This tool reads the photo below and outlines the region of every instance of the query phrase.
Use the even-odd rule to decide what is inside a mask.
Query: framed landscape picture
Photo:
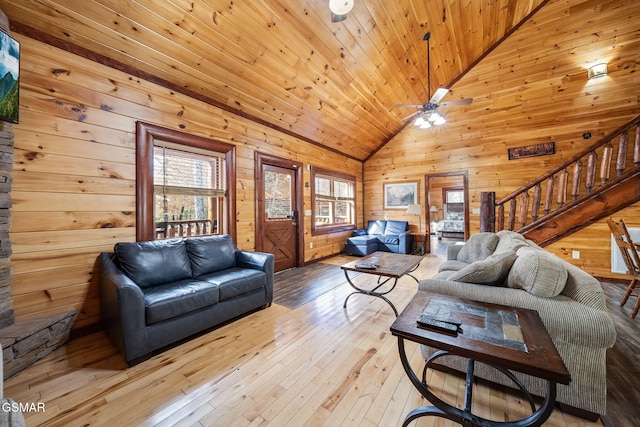
[[[418,182],[401,182],[397,183],[387,183],[383,184],[384,209],[407,209],[409,205],[418,203]]]
[[[0,29],[0,119],[6,121],[18,124],[19,98],[19,74],[20,46],[19,42]]]

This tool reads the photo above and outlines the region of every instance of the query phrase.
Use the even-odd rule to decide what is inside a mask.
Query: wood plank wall
[[[255,249],[254,152],[257,150],[298,162],[349,173],[357,177],[357,195],[362,193],[362,163],[298,140],[200,102],[44,44],[19,34],[14,34],[21,44],[21,101],[20,124],[14,126],[15,144],[12,203],[13,222],[11,227],[13,279],[12,288],[16,317],[21,318],[77,309],[76,329],[96,324],[100,317],[97,260],[98,252],[111,250],[117,241],[135,241],[135,122],[139,120],[232,143],[237,146],[237,244],[241,249]],[[310,233],[310,217],[305,217],[305,262],[340,252],[349,232],[313,237]],[[311,209],[310,192],[307,188],[304,195],[305,209]],[[362,203],[360,199],[357,217],[362,219]],[[311,177],[305,166],[304,181]]]
[[[413,215],[406,215],[404,210],[383,210],[383,182],[420,181],[420,192],[419,201],[425,213],[424,174],[465,171],[469,172],[470,234],[479,232],[479,214],[474,214],[473,209],[480,209],[480,192],[485,191],[496,191],[496,200],[504,197],[524,184],[552,167],[548,159],[521,161],[508,161],[504,144],[481,143],[470,151],[483,152],[482,157],[491,161],[479,159],[476,163],[465,154],[449,155],[436,148],[442,145],[442,136],[437,143],[420,137],[413,129],[399,135],[365,164],[365,219],[381,218],[406,220],[410,222],[412,230],[417,230],[417,218]],[[602,220],[546,248],[554,254],[596,276],[608,278],[621,279],[623,276],[611,272],[611,252],[610,233],[606,223]],[[617,213],[615,219],[623,218],[629,227],[640,227],[640,202]],[[570,141],[558,144],[561,152],[566,154],[554,156],[559,162],[574,154],[576,150],[569,150]],[[531,140],[522,138],[514,144],[527,145]],[[575,249],[580,252],[580,259],[572,259],[572,253]],[[442,210],[438,216],[442,220]]]

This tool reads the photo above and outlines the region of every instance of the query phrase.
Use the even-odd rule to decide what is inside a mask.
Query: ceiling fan
[[[329,8],[331,12],[331,22],[338,22],[346,20],[348,14],[352,9],[354,5],[354,0],[329,0]]]
[[[429,101],[423,105],[405,104],[397,104],[396,107],[403,107],[414,108],[419,110],[404,118],[403,121],[407,120],[417,114],[419,116],[416,120],[415,125],[425,128],[431,127],[431,125],[441,125],[447,122],[445,118],[436,111],[439,106],[460,105],[470,104],[474,98],[469,98],[454,100],[447,102],[439,103],[442,98],[450,91],[446,88],[438,88],[432,97],[430,93],[431,88],[430,83],[430,32],[427,32],[422,39],[427,42],[428,80],[427,84]]]

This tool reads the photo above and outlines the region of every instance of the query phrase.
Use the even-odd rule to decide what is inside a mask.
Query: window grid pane
[[[316,227],[323,227],[350,224],[355,224],[354,215],[355,206],[354,191],[355,183],[344,179],[322,175],[315,175],[315,210],[314,214]]]
[[[201,233],[211,234],[217,232],[217,224],[219,220],[219,207],[223,205],[226,194],[225,171],[225,159],[218,153],[212,151],[210,156],[201,150],[197,152],[192,152],[159,146],[154,146],[154,215],[158,232],[158,224],[165,228],[162,238],[173,237],[166,231],[171,227],[191,227],[193,231],[191,235],[197,230]]]
[[[291,175],[269,171],[265,171],[265,212],[268,219],[288,219],[293,209],[292,203],[291,184]]]

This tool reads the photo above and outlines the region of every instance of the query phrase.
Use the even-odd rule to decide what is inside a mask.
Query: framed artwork
[[[0,120],[2,120],[14,123],[18,123],[19,100],[20,43],[5,32],[0,29]]]
[[[418,182],[401,182],[397,183],[387,183],[383,184],[384,209],[407,209],[409,205],[418,203]]]
[[[529,157],[539,156],[546,155],[555,154],[555,147],[554,142],[547,142],[538,144],[508,149],[508,159],[511,160]]]

